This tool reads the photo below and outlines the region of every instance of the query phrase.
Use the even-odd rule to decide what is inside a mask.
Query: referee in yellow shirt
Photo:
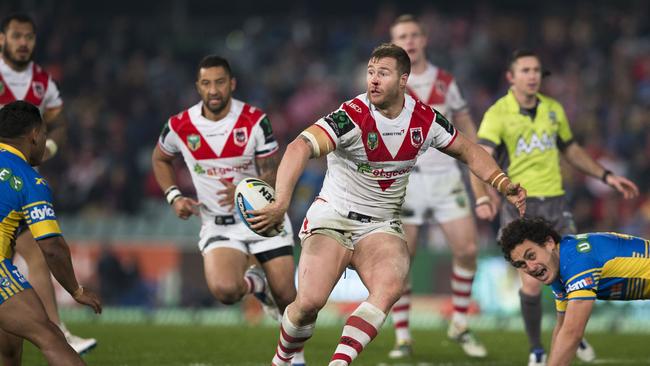
[[[517,50],[512,55],[506,74],[510,87],[509,92],[487,110],[478,130],[479,143],[490,153],[494,154],[512,180],[518,182],[528,190],[526,217],[540,216],[552,223],[559,235],[576,234],[576,228],[565,197],[560,168],[560,153],[572,165],[585,174],[598,178],[621,193],[626,199],[636,197],[639,192],[637,186],[628,179],[614,174],[592,159],[574,139],[563,107],[554,99],[539,93],[542,77],[542,64],[536,53],[528,50]],[[546,355],[541,342],[541,282],[519,270],[522,286],[520,291],[521,309],[530,345],[529,366],[541,366],[546,364]],[[514,206],[504,203],[501,210],[501,229],[519,216]],[[594,350],[583,339],[577,353],[580,359],[588,361],[595,359]],[[487,202],[485,198],[479,197],[477,202]]]

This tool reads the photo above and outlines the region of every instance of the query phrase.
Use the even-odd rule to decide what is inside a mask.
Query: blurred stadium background
[[[506,58],[515,47],[526,46],[537,50],[551,75],[545,79],[543,91],[562,101],[578,141],[608,169],[632,178],[642,189],[640,198],[626,202],[598,181],[568,169],[564,176],[579,231],[620,231],[650,238],[650,3],[646,1],[555,1],[537,2],[507,1],[311,2],[215,2],[191,0],[86,2],[69,0],[14,0],[0,2],[0,14],[23,10],[34,16],[39,30],[35,60],[47,68],[61,88],[69,130],[67,146],[41,169],[53,188],[61,226],[73,250],[74,264],[81,282],[100,291],[108,311],[98,319],[72,305],[72,300],[59,289],[64,319],[94,336],[95,327],[82,324],[132,323],[229,325],[262,321],[255,303],[245,302],[241,307],[227,308],[215,302],[205,286],[200,255],[196,247],[200,220],[182,221],[175,218],[154,181],[149,154],[167,117],[195,103],[198,97],[193,84],[197,62],[208,53],[219,53],[230,60],[239,84],[234,96],[264,109],[269,114],[277,138],[284,146],[317,118],[364,89],[366,57],[378,43],[388,40],[388,24],[404,11],[418,15],[429,29],[429,60],[455,73],[475,120],[479,122],[488,106],[508,89],[504,74]],[[501,258],[495,243],[495,225],[483,222],[479,225],[482,255],[475,289],[477,329],[520,329],[516,277]],[[450,255],[434,224],[421,233],[421,247],[413,267],[415,301],[413,326],[420,329],[442,329],[444,315],[451,312],[449,283]],[[638,304],[600,304],[589,326],[594,331],[648,332],[650,321],[648,306]],[[290,212],[294,225],[299,225],[324,176],[324,161],[314,161],[301,179]],[[333,296],[337,301],[319,321],[337,323],[348,308],[345,303],[363,298],[363,292],[351,271]],[[180,180],[183,192],[193,191],[186,173]],[[625,319],[617,316],[625,306]],[[550,298],[545,310],[552,311]]]

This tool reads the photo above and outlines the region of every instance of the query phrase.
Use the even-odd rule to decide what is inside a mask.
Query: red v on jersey
[[[430,106],[441,105],[446,102],[446,96],[448,92],[450,86],[453,80],[453,76],[444,70],[442,69],[438,69],[437,75],[431,87],[431,89],[427,98],[426,104]],[[408,94],[417,100],[420,100],[415,91],[407,86],[406,90]]]
[[[264,114],[262,111],[245,103],[242,111],[225,143],[225,144],[220,156],[213,150],[191,120],[187,110],[181,114],[171,118],[170,122],[170,126],[178,135],[196,160],[236,157],[243,155],[250,138],[252,129]]]
[[[369,162],[405,161],[415,159],[428,134],[430,128],[435,116],[433,110],[414,98],[416,101],[408,128],[397,154],[393,157],[388,150],[377,127],[376,122],[372,116],[368,107],[358,99],[356,98],[350,102],[343,104],[343,108],[350,117],[360,127],[362,134],[362,140],[367,157]],[[377,181],[382,191],[386,191],[397,179],[386,179]]]
[[[362,140],[369,162],[400,161],[412,160],[416,157],[428,133],[434,118],[435,114],[432,109],[424,105],[416,99],[416,103],[414,109],[408,128],[401,145],[395,157],[392,156],[385,145],[376,125],[376,121],[372,117],[368,108],[364,103],[356,98],[350,102],[343,105],[343,108],[362,131]]]
[[[38,107],[40,107],[49,83],[49,75],[39,66],[33,63],[32,70],[32,78],[26,94],[24,98],[24,101],[28,102]],[[0,105],[5,105],[17,100],[18,100],[11,90],[6,82],[0,73]]]

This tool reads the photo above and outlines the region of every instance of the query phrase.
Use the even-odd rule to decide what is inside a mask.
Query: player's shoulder
[[[232,98],[231,103],[231,111],[235,113],[241,119],[248,124],[254,125],[260,122],[267,114],[260,108],[254,105]]]
[[[437,79],[445,82],[448,84],[454,81],[455,78],[451,72],[443,68],[437,66],[433,66],[437,68],[437,72],[438,74]]]
[[[355,125],[359,125],[370,113],[370,101],[369,101],[366,93],[362,93],[353,98],[343,102],[338,110],[332,113],[329,117],[336,114],[340,114],[341,111],[345,112],[345,114]],[[339,118],[343,118],[342,114]]]
[[[594,239],[592,236],[585,234],[581,234],[577,235],[568,235],[562,238],[559,249],[560,263],[560,268],[562,276],[566,281],[581,272],[591,269],[596,261],[594,260],[595,258],[596,252],[594,248]]]
[[[497,99],[487,110],[485,114],[488,115],[498,115],[508,113],[511,111],[511,97],[509,93]]]
[[[45,184],[45,181],[39,173],[23,159],[12,152],[2,148],[0,148],[0,182],[5,184],[15,192],[22,192],[25,188],[29,188],[41,184]]]

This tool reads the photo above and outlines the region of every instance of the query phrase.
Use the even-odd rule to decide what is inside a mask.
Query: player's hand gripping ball
[[[257,210],[262,208],[275,201],[275,191],[269,184],[262,180],[255,178],[245,178],[237,186],[234,194],[235,200],[235,207],[240,217],[248,228],[257,234],[266,237],[272,237],[280,234],[283,230],[283,224],[279,224],[274,228],[263,232],[259,232],[252,229],[246,218],[250,218],[254,215],[244,213],[247,211]]]

